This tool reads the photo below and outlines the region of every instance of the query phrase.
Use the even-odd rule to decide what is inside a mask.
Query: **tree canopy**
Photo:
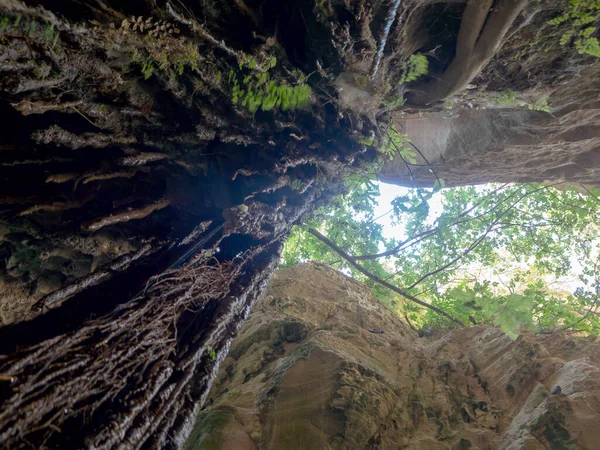
[[[437,189],[412,189],[392,200],[392,208],[385,214],[390,222],[403,225],[404,235],[391,238],[385,234],[381,216],[376,217],[374,208],[378,200],[380,184],[368,177],[347,180],[348,192],[327,206],[318,210],[300,226],[294,228],[285,248],[282,263],[287,266],[306,260],[323,261],[372,286],[374,295],[386,303],[414,327],[420,329],[457,325],[447,317],[415,303],[414,298],[441,310],[464,325],[486,323],[502,327],[512,338],[516,337],[522,328],[544,332],[565,331],[600,334],[598,255],[599,233],[599,190],[586,186],[573,187],[535,184],[514,184],[471,186]],[[348,258],[315,236],[321,233]],[[391,284],[399,290],[392,291],[379,281]],[[434,195],[439,207],[432,208]],[[365,270],[357,270],[357,263]]]

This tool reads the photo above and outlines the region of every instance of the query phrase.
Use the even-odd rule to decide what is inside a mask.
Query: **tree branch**
[[[474,79],[489,60],[494,56],[508,31],[526,4],[527,0],[498,0],[490,13],[490,8],[494,2],[490,0],[469,0],[463,14],[457,39],[456,54],[446,71],[425,87],[423,92],[410,92],[409,101],[417,105],[428,105],[447,98],[462,90]]]
[[[426,237],[438,231],[440,227],[438,226],[431,229],[419,233],[405,240],[392,249],[381,253],[369,255],[356,256],[352,257],[356,260],[366,260],[377,259],[382,257],[391,256],[400,251],[405,249],[404,246],[413,240],[417,240],[415,243],[420,241]],[[450,227],[463,223],[458,221],[458,220],[471,212],[489,198],[489,195],[492,195],[505,188],[509,183],[505,183],[497,188],[490,192],[488,196],[464,211],[454,218],[453,222],[447,226]],[[500,202],[491,209],[479,217],[489,214],[504,202]]]
[[[487,236],[492,230],[489,227],[484,234],[483,234],[469,246],[469,247],[456,257],[447,263],[428,273],[422,276],[416,281],[407,288],[409,290],[413,288],[426,279],[446,269],[466,256],[480,244]]]
[[[307,231],[327,245],[353,266],[357,270],[368,278],[410,300],[443,316],[460,326],[464,327],[463,323],[442,310],[432,305],[426,303],[393,285],[383,280],[362,267],[356,261],[353,257],[344,252],[341,248],[315,229],[309,228]]]
[[[472,251],[493,231],[496,231],[500,228],[493,229],[507,213],[517,204],[526,197],[541,190],[546,189],[546,185],[535,190],[522,195],[503,211],[499,215],[487,228],[482,235],[473,242],[469,247],[456,257],[449,262],[438,268],[424,275],[406,289],[412,289],[427,278],[436,274],[444,270],[466,256]],[[518,191],[516,191],[507,198],[511,198]],[[492,210],[496,209],[498,205],[496,205]],[[500,203],[500,204],[507,200],[507,199]]]

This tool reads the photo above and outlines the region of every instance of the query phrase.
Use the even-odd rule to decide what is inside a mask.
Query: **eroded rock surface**
[[[430,168],[449,185],[464,185],[495,182],[533,182],[550,181],[598,185],[599,175],[597,156],[600,143],[598,82],[600,70],[596,66],[580,71],[576,80],[565,81],[554,89],[548,98],[552,108],[549,112],[531,110],[525,105],[502,105],[490,100],[490,96],[480,96],[475,92],[467,92],[450,107],[441,111],[420,112],[398,116],[396,122],[397,128],[407,135],[420,152],[416,157],[418,163],[427,167],[413,167],[414,180],[401,160],[387,161],[381,177],[383,181],[412,187],[415,183],[426,186],[434,184],[435,177]]]
[[[306,264],[276,272],[265,297],[257,306],[235,341],[223,365],[207,406],[200,414],[188,445],[190,449],[252,450],[323,449],[594,449],[600,440],[600,343],[589,339],[523,334],[514,342],[498,329],[485,327],[441,331],[422,339],[391,311],[372,298],[368,288],[323,265]],[[555,386],[561,386],[560,393],[550,394]]]
[[[437,180],[432,170],[450,186],[495,182],[561,182],[599,185],[598,150],[600,145],[599,110],[599,58],[573,51],[556,37],[564,33],[551,23],[565,3],[555,1],[539,2],[529,1],[498,48],[495,55],[463,89],[428,108],[407,106],[393,114],[397,129],[406,134],[419,150],[415,156],[418,164],[411,167],[412,175],[400,158],[385,163],[381,179],[387,182],[409,186],[419,185],[430,186]],[[430,70],[422,85],[410,86],[407,98],[424,96],[429,83],[436,83],[442,75],[435,73],[452,40],[431,34],[431,28],[418,26],[418,12],[408,24],[414,40],[423,39],[429,43],[421,50],[438,49],[425,51],[430,63]],[[420,2],[423,16],[436,12],[436,20],[456,14],[451,7]],[[459,74],[468,71],[468,64],[454,64]],[[500,3],[516,5],[521,2],[513,1]],[[486,2],[468,2],[474,5],[482,5]]]

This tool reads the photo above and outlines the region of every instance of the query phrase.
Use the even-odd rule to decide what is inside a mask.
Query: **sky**
[[[380,194],[378,204],[374,210],[374,217],[383,216],[375,221],[383,226],[383,236],[389,239],[394,238],[399,241],[403,241],[408,237],[405,233],[404,226],[400,224],[393,225],[391,219],[391,214],[385,214],[392,209],[391,202],[398,196],[406,195],[410,189],[405,187],[379,182],[375,182],[379,185]],[[568,291],[572,292],[578,287],[584,287],[577,275],[582,273],[583,268],[577,259],[573,257],[571,260],[571,272],[570,276],[558,279],[546,280],[560,290],[564,289]],[[442,192],[436,192],[429,201],[430,206],[428,219],[427,220],[432,226],[442,210]],[[485,268],[468,267],[469,270],[486,271]],[[481,190],[485,189],[487,185],[481,185]],[[510,272],[507,272],[505,277],[510,276]],[[488,276],[492,277],[491,272]]]
[[[375,221],[384,226],[383,233],[384,237],[389,238],[395,238],[398,240],[403,240],[407,238],[402,225],[392,225],[391,220],[391,214],[383,215],[392,209],[391,202],[398,196],[407,195],[410,189],[405,187],[379,182],[375,182],[379,187],[380,195],[378,204],[374,211],[374,217],[384,216]],[[440,192],[433,195],[429,202],[430,209],[427,221],[432,224],[442,211],[442,197]]]

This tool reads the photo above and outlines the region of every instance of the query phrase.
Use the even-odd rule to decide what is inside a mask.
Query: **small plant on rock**
[[[403,73],[399,81],[399,84],[403,84],[408,83],[415,81],[422,76],[427,74],[429,69],[429,64],[428,60],[426,56],[420,53],[416,53],[411,55],[408,60],[404,65],[403,69],[404,69]]]
[[[309,108],[311,87],[304,83],[305,77],[299,78],[300,84],[293,86],[285,82],[278,83],[271,79],[268,71],[276,65],[275,56],[268,59],[266,67],[262,67],[262,71],[256,73],[254,70],[240,80],[237,73],[231,70],[228,75],[228,81],[232,88],[232,100],[234,104],[240,104],[254,114],[257,110],[268,111],[278,108],[284,111]],[[240,70],[256,68],[258,64],[254,58],[250,57],[247,61],[240,63]]]
[[[597,28],[591,25],[600,19],[600,0],[569,0],[569,10],[563,14],[549,21],[549,25],[555,25],[568,24],[571,28],[563,33],[560,39],[560,44],[563,45],[573,42],[579,54],[588,54],[596,57],[600,57],[600,44],[597,38],[593,36]]]

